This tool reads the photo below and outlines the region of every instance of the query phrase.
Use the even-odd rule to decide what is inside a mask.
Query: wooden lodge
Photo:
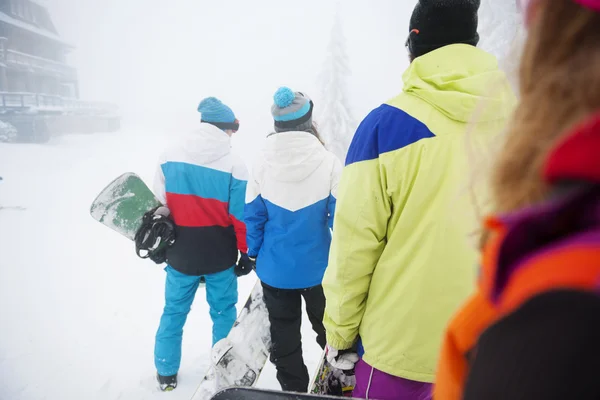
[[[74,46],[64,41],[59,35],[48,10],[40,0],[0,0],[0,121],[13,125],[18,132],[17,138],[21,141],[44,141],[53,135],[63,133],[113,131],[118,129],[119,122],[114,105],[93,102],[79,101],[79,83],[76,69],[67,64],[67,55],[75,50]]]

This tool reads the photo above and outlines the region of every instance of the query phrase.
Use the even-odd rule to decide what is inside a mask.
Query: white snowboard
[[[268,358],[271,344],[270,331],[270,326],[267,309],[263,299],[263,293],[261,284],[258,280],[240,313],[228,337],[215,344],[211,356],[212,365],[194,393],[192,400],[208,400],[220,390],[234,386],[251,387],[255,385]]]

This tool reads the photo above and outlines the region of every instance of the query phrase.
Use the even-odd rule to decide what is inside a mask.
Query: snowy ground
[[[139,132],[99,135],[75,135],[56,138],[48,145],[0,144],[0,208],[0,240],[0,400],[189,399],[208,365],[211,326],[204,291],[200,288],[185,329],[183,356],[179,389],[170,393],[159,393],[154,380],[153,351],[154,336],[163,306],[164,273],[160,267],[136,257],[131,243],[93,220],[88,213],[90,203],[101,188],[116,176],[127,171],[138,172],[148,183],[152,180],[156,160],[168,137]],[[309,371],[313,371],[320,353],[308,323],[303,323],[305,357]],[[274,368],[268,364],[257,386],[278,389]],[[240,280],[240,300],[244,302],[256,278],[254,274]]]

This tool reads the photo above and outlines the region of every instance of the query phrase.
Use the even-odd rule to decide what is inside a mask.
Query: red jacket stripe
[[[175,222],[178,226],[193,227],[202,227],[215,226],[228,227],[232,225],[232,221],[229,215],[227,203],[212,199],[207,199],[192,195],[187,195],[177,194],[166,192],[167,204],[168,204]]]
[[[246,225],[241,221],[237,219],[232,215],[229,216],[233,224],[234,229],[236,233],[238,250],[243,253],[247,253],[248,251],[246,236]]]

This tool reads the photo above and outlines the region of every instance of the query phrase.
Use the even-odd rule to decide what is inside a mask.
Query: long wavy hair
[[[492,205],[496,213],[508,212],[540,202],[546,198],[550,189],[542,178],[543,164],[553,146],[576,124],[600,108],[600,14],[587,9],[569,0],[540,1],[537,17],[530,28],[519,70],[520,90],[520,103],[508,128],[505,141],[492,169],[491,187]]]
[[[317,138],[322,145],[326,147],[325,143],[318,129],[318,125],[317,123],[313,121],[311,129],[311,133]]]
[[[325,147],[326,147],[325,141],[323,140],[318,128],[318,124],[314,121],[313,121],[310,128],[305,131],[309,133],[310,133],[318,139],[321,144]],[[276,132],[271,132],[267,137],[277,134],[279,134]]]

